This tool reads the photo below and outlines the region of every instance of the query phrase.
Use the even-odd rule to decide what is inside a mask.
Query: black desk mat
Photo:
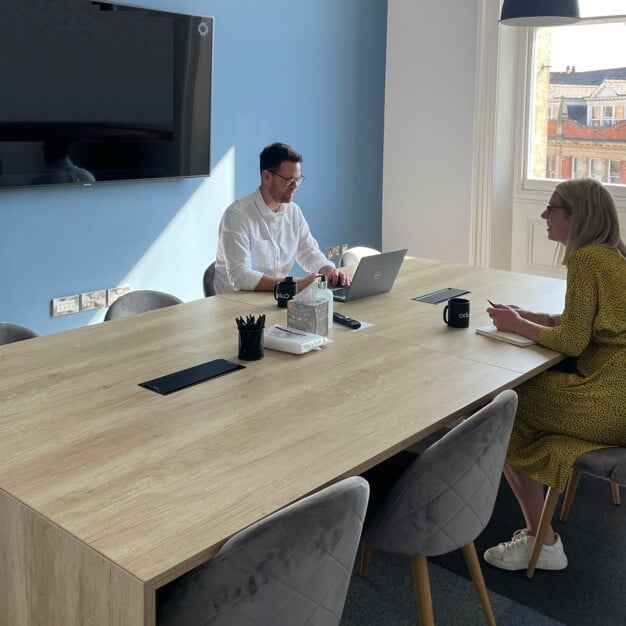
[[[421,295],[412,299],[416,301],[424,302],[433,304],[437,304],[462,295],[469,293],[469,290],[454,288],[446,288],[436,291]]]
[[[243,365],[231,362],[225,359],[216,359],[211,361],[140,383],[138,385],[156,392],[165,395],[204,381],[213,378],[241,369],[246,367]]]

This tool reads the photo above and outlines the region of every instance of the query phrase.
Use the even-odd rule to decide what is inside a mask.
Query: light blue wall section
[[[214,259],[218,222],[223,211],[234,198],[249,193],[259,184],[258,154],[264,146],[276,140],[285,141],[303,153],[306,180],[296,196],[322,248],[342,242],[381,247],[383,116],[387,0],[142,0],[125,4],[215,16],[211,163],[214,170],[209,178],[97,185],[87,188],[48,188],[0,191],[0,320],[20,322],[46,334],[101,320],[102,312],[50,318],[49,303],[52,298],[129,283],[134,289],[149,288],[169,291],[186,300],[202,297],[201,279],[205,266]]]

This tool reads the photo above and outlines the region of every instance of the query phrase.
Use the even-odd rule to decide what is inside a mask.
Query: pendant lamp
[[[500,23],[511,26],[521,26],[546,27],[572,24],[580,20],[579,0],[504,0],[501,12]]]

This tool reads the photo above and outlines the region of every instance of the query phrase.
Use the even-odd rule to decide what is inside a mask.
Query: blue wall
[[[287,142],[303,153],[305,181],[296,197],[322,247],[344,242],[381,248],[383,117],[387,0],[263,0],[136,0],[125,4],[215,16],[211,163],[214,171],[209,178],[111,184],[82,188],[50,188],[0,191],[0,320],[22,323],[46,334],[102,320],[102,311],[50,318],[49,305],[51,298],[127,284],[173,292],[186,301],[202,297],[201,278],[205,267],[214,259],[218,221],[224,209],[236,197],[249,193],[259,184],[258,155],[263,146],[277,140]]]

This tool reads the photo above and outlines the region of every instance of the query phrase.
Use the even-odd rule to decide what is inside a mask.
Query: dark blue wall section
[[[125,284],[169,291],[186,300],[202,297],[201,280],[203,269],[214,258],[218,223],[223,210],[236,197],[250,193],[259,183],[258,154],[265,145],[277,140],[288,142],[304,154],[303,172],[307,179],[296,196],[322,248],[342,242],[381,247],[382,157],[387,0],[263,0],[137,0],[126,4],[210,15],[215,18],[212,119],[211,177],[135,183],[110,183],[83,188],[48,188],[0,191],[0,320],[26,324],[45,334],[101,320],[102,311],[50,318],[49,302],[52,298]]]

